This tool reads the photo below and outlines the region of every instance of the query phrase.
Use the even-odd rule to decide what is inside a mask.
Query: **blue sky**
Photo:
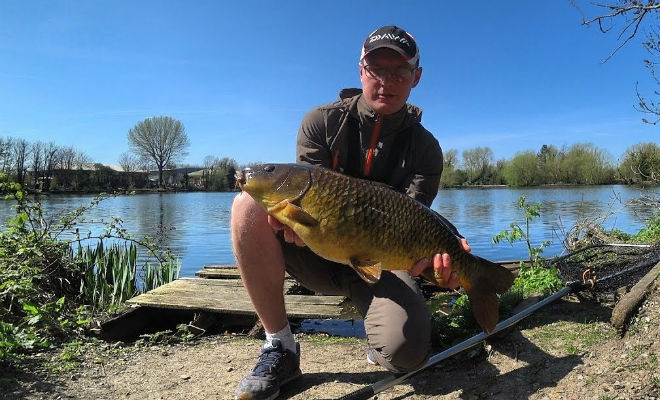
[[[340,88],[360,86],[357,65],[362,40],[375,28],[394,23],[413,33],[421,50],[422,80],[408,100],[424,109],[423,124],[438,138],[444,150],[489,146],[497,159],[512,157],[519,150],[538,150],[543,144],[566,145],[589,142],[608,151],[615,162],[627,147],[638,142],[659,141],[659,127],[641,123],[642,114],[635,110],[635,82],[648,94],[654,88],[642,61],[646,54],[636,38],[607,63],[600,62],[617,46],[615,34],[602,35],[595,26],[582,27],[582,14],[567,1],[538,1],[430,2],[419,4],[397,1],[262,2],[242,1],[0,1],[0,136],[70,145],[101,163],[116,164],[120,154],[128,149],[127,131],[146,117],[165,115],[181,120],[190,139],[189,155],[182,162],[199,165],[205,156],[230,157],[243,164],[252,161],[293,162],[297,129],[304,114],[314,106],[334,101]],[[601,12],[585,1],[578,1],[587,16]]]

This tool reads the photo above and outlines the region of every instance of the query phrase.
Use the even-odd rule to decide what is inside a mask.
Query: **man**
[[[266,343],[254,368],[239,384],[236,393],[236,399],[273,399],[278,396],[282,385],[300,376],[300,349],[291,332],[286,316],[283,293],[285,270],[306,287],[319,293],[348,296],[363,316],[368,339],[367,360],[395,372],[411,371],[423,365],[430,355],[430,320],[424,299],[413,276],[422,275],[436,284],[434,270],[443,277],[444,287],[456,287],[459,279],[451,272],[449,256],[437,254],[430,260],[421,260],[408,271],[384,271],[377,283],[368,285],[351,268],[322,259],[311,252],[294,232],[271,217],[246,193],[237,196],[232,207],[232,244],[243,282],[266,333]],[[441,149],[436,139],[420,124],[421,110],[406,103],[412,88],[419,83],[422,72],[417,44],[409,33],[395,26],[386,26],[378,29],[368,36],[363,45],[359,66],[362,89],[343,90],[337,102],[316,108],[307,114],[302,122],[297,139],[297,162],[319,165],[350,175],[385,183],[429,206],[437,193],[443,162]],[[464,250],[469,251],[468,243],[462,238]]]

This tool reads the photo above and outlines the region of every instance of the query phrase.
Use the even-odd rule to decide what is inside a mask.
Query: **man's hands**
[[[457,274],[451,270],[451,262],[449,254],[446,253],[442,254],[435,254],[432,261],[425,258],[417,262],[408,272],[413,276],[417,276],[421,275],[431,282],[441,287],[453,289],[459,286],[459,279]],[[462,238],[461,243],[463,248],[466,252],[470,252],[471,249],[466,239]],[[441,281],[438,281],[435,276],[441,277]]]
[[[274,232],[277,232],[284,229],[284,238],[286,242],[290,243],[294,243],[301,248],[306,246],[302,239],[289,227],[281,223],[276,219],[270,215],[268,215],[268,223],[272,228]]]

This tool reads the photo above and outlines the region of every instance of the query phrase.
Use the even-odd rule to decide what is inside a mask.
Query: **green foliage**
[[[467,296],[466,294],[456,297],[452,295],[444,295],[432,300],[429,306],[432,316],[432,340],[434,348],[439,349],[446,349],[480,332],[481,330],[473,316],[471,304]],[[510,316],[513,309],[522,299],[522,292],[518,290],[511,290],[501,296],[499,306],[500,320],[507,316]],[[444,309],[449,311],[444,313],[437,311]]]
[[[560,151],[553,145],[543,145],[537,154],[537,157],[540,163],[539,170],[538,169],[540,183],[547,184],[549,183],[554,184],[562,182],[561,163],[565,155],[564,153]]]
[[[519,292],[524,296],[528,296],[534,294],[539,294],[547,296],[560,290],[565,285],[559,277],[557,269],[540,266],[531,266],[521,263],[520,269],[512,287],[510,291]]]
[[[576,184],[602,184],[614,181],[614,170],[609,161],[609,157],[604,150],[600,149],[589,143],[579,143],[571,146],[562,160],[560,167],[562,174],[562,180],[567,183]]]
[[[234,159],[224,158],[219,160],[214,160],[212,167],[206,174],[207,185],[208,189],[215,191],[227,191],[232,190],[236,187],[235,176],[238,167]]]
[[[526,244],[530,258],[530,262],[534,265],[538,265],[541,261],[540,257],[545,247],[551,243],[551,241],[544,241],[534,248],[531,243],[530,232],[530,224],[533,218],[540,216],[540,203],[526,203],[526,196],[522,196],[518,199],[517,207],[525,212],[525,222],[524,229],[515,221],[510,224],[511,229],[502,231],[492,238],[492,243],[499,243],[504,240],[505,240],[512,244],[518,241],[524,240]]]
[[[513,186],[529,186],[538,184],[541,180],[539,169],[539,161],[536,154],[530,151],[517,153],[508,164],[504,171],[504,176],[508,185]]]
[[[637,234],[632,237],[632,240],[636,242],[649,243],[654,243],[660,241],[660,213],[657,213],[648,220],[644,229],[640,230]]]
[[[92,306],[102,309],[120,304],[138,293],[137,284],[137,248],[134,243],[122,244],[115,243],[108,247],[104,243],[104,241],[99,241],[96,248],[78,246],[77,251],[72,257],[77,265],[83,272],[80,291],[84,298],[89,299]]]
[[[447,187],[459,186],[463,184],[467,179],[465,172],[459,169],[455,169],[452,165],[444,168],[441,176],[440,183],[440,187],[446,188]]]
[[[651,180],[655,177],[660,177],[660,146],[652,142],[636,144],[630,147],[625,151],[618,169],[619,176],[627,183],[640,183]]]
[[[165,330],[149,334],[142,334],[135,343],[136,346],[149,346],[161,344],[188,343],[195,336],[186,324],[180,324],[176,326],[176,331],[169,330]]]
[[[454,345],[479,331],[476,321],[473,316],[470,303],[466,294],[459,297],[447,296],[443,297],[431,305],[432,319],[432,341],[434,349],[445,349]],[[437,313],[436,309],[441,307],[449,310],[449,313]]]
[[[485,177],[491,167],[491,163],[493,158],[493,151],[488,147],[481,147],[479,146],[475,148],[463,151],[462,155],[463,161],[463,165],[467,174],[468,184],[486,184]]]
[[[494,244],[505,240],[512,244],[518,241],[524,240],[527,246],[531,263],[527,264],[522,262],[517,276],[511,289],[500,297],[500,319],[511,314],[514,307],[526,296],[533,294],[549,295],[561,289],[564,285],[559,277],[557,268],[547,268],[544,261],[541,257],[543,250],[550,242],[546,240],[536,247],[531,246],[530,229],[531,221],[540,215],[540,203],[527,203],[525,196],[521,196],[518,201],[518,208],[525,212],[525,222],[524,227],[516,222],[511,223],[511,229],[500,232],[493,239]],[[479,329],[473,317],[469,300],[466,294],[456,298],[449,296],[442,296],[430,302],[430,308],[432,315],[432,340],[436,348],[447,348],[477,333]],[[438,312],[443,309],[451,312]]]
[[[139,241],[131,237],[121,226],[121,220],[114,218],[108,225],[104,233],[94,238],[77,238],[78,254],[84,254],[81,241],[93,239],[102,240],[112,238],[126,241],[131,244],[123,249],[114,248],[108,251],[101,247],[88,251],[94,255],[76,258],[69,242],[58,239],[63,232],[70,231],[83,220],[85,212],[102,200],[104,196],[99,196],[88,206],[78,208],[54,220],[46,220],[39,203],[28,199],[20,186],[8,180],[7,175],[0,175],[0,192],[16,202],[16,215],[8,221],[6,230],[0,233],[0,362],[13,362],[35,349],[70,340],[90,321],[90,310],[85,304],[93,305],[92,310],[116,304],[130,294],[135,293],[136,277],[134,273],[135,261],[132,265],[127,260],[136,258],[136,245],[143,246],[158,259],[159,265],[155,268],[158,279],[152,279],[151,287],[177,275],[178,269],[173,270],[169,253],[164,254],[149,240]]]

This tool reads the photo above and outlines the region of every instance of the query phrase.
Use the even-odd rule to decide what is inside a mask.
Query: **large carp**
[[[253,197],[272,216],[292,229],[310,249],[323,258],[353,267],[364,280],[373,283],[379,279],[381,270],[408,270],[419,260],[432,257],[435,253],[448,253],[451,258],[451,267],[456,273],[471,302],[475,319],[486,332],[492,332],[498,320],[498,297],[512,285],[514,275],[504,267],[464,251],[459,239],[447,226],[439,215],[421,203],[404,194],[395,191],[387,185],[347,176],[322,167],[294,164],[265,164],[243,170],[236,175],[238,186]]]

